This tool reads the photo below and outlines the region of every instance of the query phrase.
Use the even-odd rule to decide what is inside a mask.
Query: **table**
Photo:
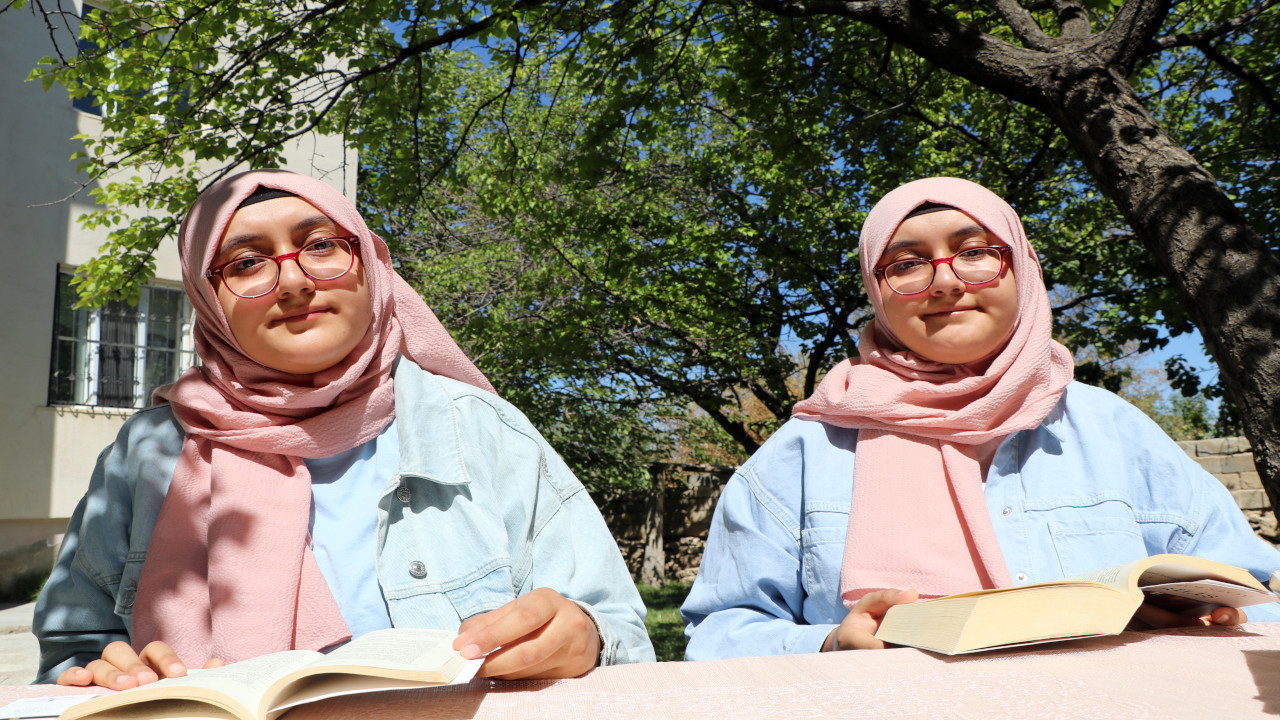
[[[404,691],[337,698],[292,710],[283,720],[358,718],[362,720],[585,718],[610,720],[684,718],[837,718],[954,719],[1070,717],[1122,720],[1133,718],[1259,718],[1280,716],[1280,623],[1254,623],[1238,628],[1196,628],[1104,637],[950,658],[908,648],[687,663],[656,663],[600,668],[576,680],[499,682],[478,680],[461,687]],[[61,687],[0,687],[0,706],[19,697],[68,692]]]

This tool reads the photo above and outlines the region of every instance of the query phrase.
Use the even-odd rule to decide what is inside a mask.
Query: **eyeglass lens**
[[[991,281],[1002,271],[1002,260],[1000,251],[993,248],[972,248],[959,253],[948,259],[953,273],[962,281],[969,284],[979,284]],[[893,263],[885,267],[884,276],[891,289],[902,294],[912,294],[924,291],[932,284],[935,274],[935,264],[925,259],[911,259]]]
[[[257,297],[268,293],[275,287],[279,277],[281,259],[264,256],[249,256],[223,267],[222,275],[230,290],[237,295],[247,298]],[[353,264],[353,248],[347,241],[340,238],[327,238],[312,242],[301,249],[296,255],[297,262],[304,273],[316,280],[336,279],[349,271]]]

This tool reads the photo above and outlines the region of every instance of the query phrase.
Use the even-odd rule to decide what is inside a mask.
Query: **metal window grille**
[[[59,272],[48,395],[49,405],[76,405],[123,408],[142,408],[149,405],[151,392],[157,387],[174,381],[195,359],[191,338],[192,308],[181,290],[150,286],[143,289],[137,307],[116,300],[99,309],[75,308],[76,293],[70,284],[71,274]]]

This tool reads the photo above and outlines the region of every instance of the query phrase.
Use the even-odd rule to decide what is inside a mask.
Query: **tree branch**
[[[1115,293],[1101,291],[1080,295],[1061,305],[1052,307],[1052,313],[1056,316],[1063,312],[1074,308],[1096,299],[1104,299],[1113,297]]]
[[[756,7],[771,13],[793,17],[833,15],[863,22],[881,31],[890,39],[950,72],[1019,102],[1043,108],[1047,102],[1038,88],[1048,82],[1060,61],[1056,61],[1057,53],[1047,51],[1067,45],[1062,39],[1045,37],[1038,48],[1012,44],[961,21],[953,15],[919,0],[866,0],[859,2],[834,2],[822,0],[806,3],[787,2],[783,0],[750,0]]]
[[[1272,113],[1280,114],[1280,101],[1265,80],[1241,65],[1240,63],[1220,51],[1206,40],[1195,45],[1209,60],[1251,86],[1257,91],[1262,102]]]
[[[1091,34],[1091,27],[1087,11],[1079,0],[1052,0],[1051,4],[1062,28],[1061,35],[1063,39],[1072,40],[1082,40],[1088,38]]]
[[[985,4],[991,7],[1005,22],[1023,44],[1028,47],[1039,50],[1049,50],[1057,43],[1046,35],[1029,12],[1015,0],[984,0]]]
[[[1192,33],[1179,33],[1152,39],[1144,49],[1146,54],[1151,54],[1176,47],[1194,46],[1198,47],[1203,43],[1231,33],[1243,27],[1251,22],[1264,12],[1280,4],[1280,0],[1264,0],[1240,15],[1216,26]]]
[[[1106,63],[1117,68],[1124,74],[1131,72],[1137,60],[1146,54],[1147,45],[1166,19],[1172,2],[1168,0],[1126,0],[1120,7],[1112,21],[1099,35],[1101,42],[1095,45]]]

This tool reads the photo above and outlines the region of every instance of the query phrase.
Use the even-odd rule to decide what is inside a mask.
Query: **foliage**
[[[919,174],[965,174],[1010,196],[1038,237],[1088,238],[1115,219],[1091,194],[1077,193],[1079,170],[1040,119],[1025,109],[933,71],[927,64],[874,38],[839,37],[828,28],[786,27],[764,42],[729,35],[660,53],[653,61],[683,80],[662,105],[650,103],[644,124],[601,125],[598,99],[633,91],[632,85],[606,89],[564,71],[561,63],[532,58],[507,76],[475,63],[462,86],[441,93],[470,109],[507,81],[501,112],[461,112],[472,120],[468,142],[443,174],[434,158],[403,166],[390,154],[424,134],[413,117],[396,124],[368,118],[381,143],[362,146],[363,162],[377,180],[362,189],[367,208],[397,242],[403,267],[507,393],[548,423],[562,422],[568,409],[611,402],[622,427],[609,424],[606,411],[591,421],[591,436],[605,443],[623,427],[652,429],[645,450],[675,441],[675,460],[738,462],[789,415],[792,404],[811,392],[823,369],[856,351],[856,335],[868,316],[852,240],[871,187],[877,194]],[[1111,321],[1085,311],[1165,289],[1130,243],[1077,241],[1068,244],[1042,243],[1051,280],[1062,285],[1063,336],[1113,344],[1121,330],[1155,339],[1154,330],[1117,309]],[[861,52],[870,71],[827,75],[780,61],[771,47],[794,47],[821,68],[834,56]],[[961,120],[966,106],[985,105],[988,112]],[[1100,276],[1091,270],[1107,263],[1126,272]],[[1000,162],[1008,153],[1032,158],[1018,166]],[[717,71],[740,62],[742,73]],[[910,98],[930,97],[927,108]]]
[[[756,447],[835,361],[852,354],[868,312],[857,269],[856,232],[872,199],[905,180],[938,173],[970,177],[1009,199],[1022,215],[1054,293],[1059,339],[1095,359],[1081,363],[1080,376],[1106,381],[1105,359],[1162,346],[1157,324],[1178,335],[1192,326],[1174,291],[1055,127],[1039,111],[938,69],[925,55],[853,18],[791,18],[789,3],[644,0],[445,2],[419,6],[393,0],[335,0],[321,5],[273,1],[140,0],[116,6],[80,32],[98,50],[72,55],[65,42],[32,76],[95,96],[107,107],[101,138],[86,138],[83,166],[101,208],[85,224],[114,230],[99,259],[81,268],[86,302],[133,295],[151,271],[151,251],[200,188],[238,167],[276,164],[286,143],[308,132],[342,133],[361,153],[361,207],[391,242],[402,267],[502,391],[525,409],[592,483],[642,484],[645,457],[738,457]],[[1129,75],[1151,112],[1220,178],[1265,238],[1275,238],[1280,113],[1275,112],[1276,3],[1212,0],[1177,4]],[[987,2],[930,5],[1005,41],[1022,42]],[[1132,4],[1088,2],[1089,21],[1102,28]],[[1038,3],[1030,18],[1049,34],[1069,31],[1050,5]],[[1211,31],[1236,16],[1248,19],[1227,32]]]
[[[639,585],[638,589],[648,611],[645,621],[647,631],[653,644],[658,661],[683,661],[687,640],[684,635],[684,624],[678,611],[690,589],[690,584],[674,583],[666,583],[661,588]]]

